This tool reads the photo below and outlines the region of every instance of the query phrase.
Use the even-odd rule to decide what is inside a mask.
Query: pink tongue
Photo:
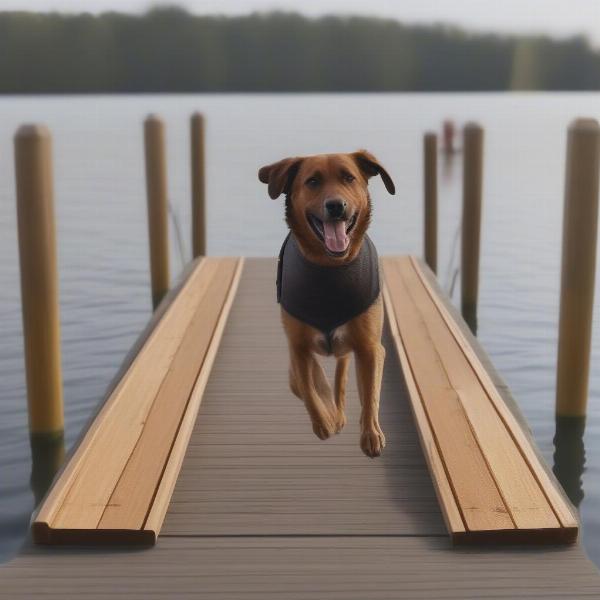
[[[333,252],[344,252],[347,248],[349,244],[349,239],[346,233],[346,225],[345,221],[335,221],[333,222],[323,221],[324,229],[324,234],[326,247]]]

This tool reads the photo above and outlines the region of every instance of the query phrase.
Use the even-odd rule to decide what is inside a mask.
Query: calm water
[[[437,128],[445,116],[461,122],[475,118],[486,128],[485,192],[482,241],[479,337],[520,403],[547,460],[553,462],[554,398],[565,137],[567,124],[578,115],[600,118],[600,94],[472,95],[435,95],[151,96],[129,97],[3,97],[0,105],[0,560],[15,553],[25,534],[33,505],[23,363],[15,210],[12,136],[19,123],[34,121],[47,123],[54,135],[56,194],[67,446],[74,441],[135,338],[150,315],[150,306],[141,121],[148,112],[160,113],[168,124],[169,190],[174,219],[182,225],[183,253],[172,230],[172,269],[175,276],[190,255],[189,224],[188,117],[193,110],[202,110],[207,118],[208,251],[212,254],[275,255],[284,235],[282,202],[270,200],[256,176],[257,167],[285,156],[366,148],[378,156],[396,180],[397,196],[389,197],[379,180],[372,183],[375,214],[371,234],[381,253],[421,253],[422,227],[421,135],[425,129]],[[600,564],[600,327],[594,328],[588,424],[584,437],[586,460],[580,484],[584,494],[580,507],[584,524],[583,541],[591,557]],[[459,156],[451,162],[440,161],[440,282],[448,291],[458,262],[461,163]],[[596,317],[600,316],[600,296],[597,292]],[[570,473],[578,488],[579,475]]]

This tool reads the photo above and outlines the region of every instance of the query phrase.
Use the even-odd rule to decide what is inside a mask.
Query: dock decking
[[[600,597],[600,576],[579,545],[493,548],[452,548],[421,448],[392,334],[387,326],[384,341],[387,351],[381,398],[381,422],[389,442],[381,458],[369,461],[358,448],[358,401],[353,376],[348,389],[348,424],[341,434],[323,443],[315,438],[303,406],[287,389],[287,348],[274,298],[275,261],[271,259],[246,259],[223,334],[157,546],[153,548],[59,548],[27,544],[20,556],[0,569],[0,598],[26,598],[42,593],[47,598],[147,598],[151,597],[246,598],[441,598]],[[503,399],[510,404],[510,398],[477,345],[457,320]]]

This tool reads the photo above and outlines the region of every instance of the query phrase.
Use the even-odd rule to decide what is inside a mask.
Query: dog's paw
[[[346,422],[346,417],[343,411],[338,411],[334,419],[334,431],[336,434],[340,433],[345,426],[347,421]]]
[[[385,436],[381,430],[371,430],[365,431],[361,434],[360,442],[360,446],[365,455],[371,458],[374,458],[380,456],[385,446]]]
[[[332,436],[335,430],[332,424],[322,421],[314,421],[312,424],[313,430],[316,436],[321,440],[325,440]]]

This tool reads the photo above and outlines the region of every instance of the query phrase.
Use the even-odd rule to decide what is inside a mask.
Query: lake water
[[[67,447],[74,441],[151,312],[148,267],[142,121],[150,111],[164,116],[168,130],[169,195],[174,221],[179,222],[183,240],[182,252],[171,229],[173,277],[189,258],[190,189],[188,119],[193,110],[203,111],[207,120],[208,253],[212,254],[275,255],[285,234],[282,201],[271,201],[256,176],[258,167],[286,156],[367,148],[381,160],[396,181],[397,196],[389,197],[379,179],[371,184],[375,212],[371,233],[380,253],[422,253],[422,135],[425,130],[438,129],[443,118],[478,121],[485,127],[485,159],[479,323],[479,338],[516,397],[548,462],[553,465],[554,403],[566,128],[575,116],[600,117],[600,94],[384,94],[378,95],[172,95],[59,97],[0,97],[0,560],[16,552],[25,535],[34,501],[29,481],[30,465],[23,358],[15,205],[12,136],[22,122],[45,122],[53,132]],[[594,327],[588,421],[585,433],[585,467],[582,474],[570,472],[573,496],[582,496],[583,542],[591,558],[600,564],[600,328]],[[449,162],[440,159],[439,240],[439,280],[448,291],[459,261],[458,239],[461,210],[461,160],[459,155]],[[600,316],[600,296],[597,292],[595,315]]]

